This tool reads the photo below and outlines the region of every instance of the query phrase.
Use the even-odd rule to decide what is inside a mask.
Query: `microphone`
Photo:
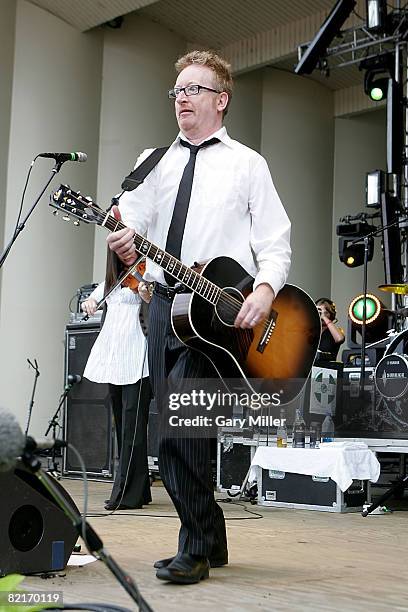
[[[57,449],[63,448],[67,446],[67,441],[60,439],[49,439],[45,438],[37,440],[30,436],[27,436],[25,441],[24,452],[34,453],[39,451]]]
[[[80,375],[76,374],[68,374],[67,379],[67,383],[69,386],[73,386],[73,385],[78,383],[81,382],[82,378]]]
[[[50,158],[55,159],[58,163],[63,163],[66,161],[87,162],[87,154],[82,152],[72,152],[70,153],[40,153],[37,157]]]
[[[15,466],[18,458],[26,452],[33,454],[42,450],[66,447],[68,443],[64,440],[36,440],[30,436],[25,437],[17,420],[13,414],[0,408],[0,473],[12,470]]]

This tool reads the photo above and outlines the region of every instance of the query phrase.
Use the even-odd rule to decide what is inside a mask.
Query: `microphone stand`
[[[36,389],[37,384],[37,380],[40,375],[40,372],[38,366],[37,359],[34,359],[34,365],[28,358],[27,361],[31,367],[35,370],[35,374],[32,392],[29,405],[28,412],[28,418],[25,432],[25,436],[27,436],[30,423],[31,419],[32,410],[34,405],[34,400]]]
[[[0,268],[2,267],[14,243],[17,239],[19,235],[25,227],[25,225],[32,213],[38,203],[46,190],[53,179],[56,173],[60,171],[63,162],[57,160],[49,178],[45,186],[42,190],[40,194],[35,201],[22,221],[17,226],[11,239],[5,248],[0,256]]]
[[[49,423],[48,427],[45,433],[45,437],[47,437],[52,427],[53,432],[52,435],[54,442],[56,439],[56,430],[59,425],[58,420],[59,413],[62,406],[69,392],[73,385],[67,385],[64,390],[59,403],[56,411]],[[59,479],[61,477],[58,471],[58,466],[56,462],[56,445],[54,444],[52,448],[51,458],[52,464],[52,468],[51,473]]]
[[[369,236],[364,236],[364,260],[363,269],[364,267],[363,276],[363,317],[361,333],[361,363],[360,386],[359,393],[360,391],[360,397],[364,398],[365,361],[366,349],[366,319],[367,321],[366,310],[367,288],[368,266],[368,256],[369,240]]]
[[[104,546],[101,539],[92,527],[68,501],[55,486],[50,476],[41,469],[41,461],[35,456],[35,452],[25,450],[22,454],[21,458],[24,464],[42,484],[59,506],[72,522],[77,531],[79,536],[83,539],[90,553],[103,562],[113,574],[142,612],[154,612],[149,605],[144,599],[138,589],[137,585],[129,575],[125,573],[112,557]]]

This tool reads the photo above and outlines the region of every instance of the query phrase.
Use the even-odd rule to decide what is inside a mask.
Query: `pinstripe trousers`
[[[227,545],[224,515],[219,505],[215,502],[212,479],[210,459],[210,441],[208,437],[190,438],[172,437],[164,427],[161,432],[159,446],[159,470],[164,485],[173,502],[181,522],[178,546],[178,551],[208,557],[226,551]],[[177,339],[172,330],[170,321],[171,301],[165,296],[154,294],[149,309],[149,374],[159,413],[168,415],[168,408],[164,403],[166,399],[163,393],[163,388],[166,383],[168,392],[172,391],[172,381],[211,377],[216,376],[209,361],[199,353],[188,348]]]

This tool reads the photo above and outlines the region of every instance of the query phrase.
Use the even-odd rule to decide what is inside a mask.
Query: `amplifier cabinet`
[[[343,372],[341,408],[336,419],[336,436],[341,437],[366,437],[375,432],[376,427],[375,423],[376,419],[376,396],[374,379],[375,367],[365,367],[364,392],[362,396],[360,392],[361,367],[345,367]]]
[[[240,489],[250,467],[251,462],[259,442],[252,439],[248,439],[230,434],[221,434],[218,439],[217,444],[217,490],[223,492],[230,491],[236,491]]]
[[[84,461],[88,479],[114,481],[116,447],[109,389],[107,384],[95,383],[83,378],[80,382],[73,385],[66,398],[64,409],[64,438],[77,449]],[[84,369],[90,352],[99,332],[99,327],[74,326],[70,325],[66,327],[65,338],[65,378],[66,382],[69,374],[83,376]],[[81,477],[82,473],[81,465],[76,454],[68,447],[64,451],[62,472],[64,476]]]

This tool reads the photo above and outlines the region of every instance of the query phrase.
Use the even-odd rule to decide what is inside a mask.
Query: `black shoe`
[[[144,507],[142,505],[136,506],[130,506],[125,504],[121,504],[119,505],[116,503],[109,501],[104,505],[105,510],[111,511],[116,510],[127,510],[140,509]]]
[[[180,584],[190,584],[197,583],[201,580],[209,578],[209,560],[205,557],[183,553],[175,557],[168,566],[158,569],[156,575],[159,579]]]
[[[219,553],[209,556],[209,564],[211,568],[215,568],[224,566],[228,564],[228,551],[226,550],[220,554]],[[156,561],[153,568],[158,569],[166,567],[179,555],[175,555],[177,556]]]
[[[174,560],[175,560],[177,555],[176,556],[163,559],[156,561],[153,566],[156,569],[160,569],[166,567]]]

